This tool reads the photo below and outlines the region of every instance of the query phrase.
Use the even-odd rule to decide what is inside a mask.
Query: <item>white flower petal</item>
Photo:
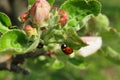
[[[78,51],[81,56],[86,57],[92,54],[93,54],[101,48],[102,44],[102,38],[100,37],[81,37],[81,38],[84,42],[88,44],[88,45],[79,49],[79,51]]]

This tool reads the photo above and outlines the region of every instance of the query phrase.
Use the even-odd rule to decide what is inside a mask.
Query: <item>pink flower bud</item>
[[[26,22],[27,21],[28,13],[26,12],[20,15],[21,22]]]
[[[32,26],[30,25],[26,25],[23,29],[26,33],[28,36],[36,35],[37,33],[36,28],[32,28]]]
[[[30,10],[30,14],[32,18],[33,22],[33,23],[38,24],[44,21],[49,19],[50,5],[46,0],[37,0],[33,5]]]
[[[59,10],[58,13],[58,18],[59,16],[58,20],[60,24],[62,27],[66,25],[64,24],[66,24],[68,20],[68,16],[67,12],[63,10]]]

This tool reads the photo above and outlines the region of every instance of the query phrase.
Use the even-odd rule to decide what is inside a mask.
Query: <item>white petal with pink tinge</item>
[[[82,40],[87,44],[88,44],[88,45],[79,49],[79,51],[78,51],[81,56],[86,57],[90,55],[95,53],[96,52],[101,48],[102,44],[102,38],[100,37],[81,37]]]

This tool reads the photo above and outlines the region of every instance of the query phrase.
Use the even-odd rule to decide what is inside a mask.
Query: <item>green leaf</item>
[[[5,33],[10,30],[0,22],[0,31],[1,33]]]
[[[120,61],[120,44],[119,46],[120,40],[120,33],[116,32],[115,33],[112,29],[108,32],[104,32],[102,33],[101,34],[103,41],[103,45],[104,43],[103,47],[103,51],[101,52],[104,52],[105,57],[111,61],[115,63],[119,63]]]
[[[77,35],[76,31],[72,28],[68,28],[67,30],[66,28],[64,35],[63,34],[64,38],[64,42],[67,44],[73,49],[77,50],[86,45],[80,38],[79,35]]]
[[[79,22],[74,18],[72,19],[70,19],[65,27],[69,27],[70,26],[78,28],[77,27]]]
[[[1,12],[0,13],[0,23],[3,23],[1,24],[7,27],[10,27],[12,24],[10,18],[5,14]]]
[[[106,32],[102,32],[101,35],[103,40],[104,46],[109,46],[114,49],[118,51],[119,53],[120,51],[120,45],[118,45],[120,42],[120,33],[116,32],[114,32],[111,28],[111,30]]]
[[[89,0],[87,3],[89,8],[87,8],[91,10],[90,13],[91,14],[98,15],[101,11],[101,6],[100,2],[99,2],[96,0]]]
[[[19,30],[13,29],[15,30],[11,30],[1,36],[0,41],[0,53],[3,54],[12,54],[23,53],[26,49],[28,47],[27,42],[27,37],[24,33],[24,32]]]
[[[120,64],[120,53],[111,47],[106,47],[106,51],[105,49],[102,50],[105,50],[106,58],[113,62],[117,64]]]
[[[34,4],[36,0],[28,0],[28,3],[29,5],[33,5]]]
[[[83,20],[81,19],[87,15],[91,14],[98,15],[100,13],[101,9],[101,5],[98,1],[94,0],[88,0],[90,1],[86,0],[69,0],[65,1],[66,2],[62,5],[61,5],[60,9],[65,10],[69,13],[70,16],[71,14],[71,18],[75,17],[76,16],[78,20]]]
[[[55,0],[47,0],[51,6],[54,4]]]
[[[46,44],[51,43],[52,43],[52,42],[60,44],[65,43],[71,47],[72,49],[77,50],[86,45],[82,40],[81,40],[79,35],[77,35],[76,31],[72,28],[66,28],[62,30],[61,29],[59,30],[54,29],[51,31],[52,32],[48,34],[50,35],[44,35],[44,39],[45,43],[48,43]]]
[[[85,58],[76,56],[73,58],[69,58],[68,60],[70,61],[68,62],[77,67],[81,67],[81,63],[82,65],[84,63],[84,59]]]
[[[107,17],[108,16],[106,16],[102,14],[97,15],[99,16],[89,15],[84,18],[83,17],[82,24],[83,28],[79,30],[79,32],[77,33],[82,34],[84,35],[88,33],[90,33],[90,35],[98,35],[103,32],[111,30],[110,29],[109,25],[109,21]],[[84,34],[83,34],[83,33],[84,33]]]
[[[96,33],[100,33],[105,31],[109,31],[110,27],[109,26],[109,22],[108,18],[104,15],[102,14],[97,15],[99,16],[92,16],[90,20],[88,21],[88,25],[85,25],[88,27],[89,31],[88,33],[90,32],[93,33],[91,32]]]
[[[52,65],[51,67],[54,69],[60,69],[64,67],[64,63],[61,61],[56,59]]]
[[[106,15],[100,14],[96,17],[94,17],[95,19],[95,25],[99,30],[100,31],[104,30],[108,31],[110,29],[109,25],[109,21]]]
[[[35,49],[38,45],[40,41],[40,39],[42,32],[38,32],[38,34],[35,39],[33,43],[27,48],[25,52],[29,52]]]

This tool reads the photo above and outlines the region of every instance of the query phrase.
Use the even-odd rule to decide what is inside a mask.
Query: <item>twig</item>
[[[15,56],[10,57],[10,59],[9,59],[4,62],[0,63],[0,70],[6,70],[11,71],[16,73],[29,74],[29,71],[25,69],[20,67],[21,66],[17,64],[21,64],[25,62],[25,59],[39,57],[37,56],[43,55],[47,53],[47,51],[45,51],[41,49],[42,50],[38,50],[34,52],[30,52],[23,54],[18,54]]]

